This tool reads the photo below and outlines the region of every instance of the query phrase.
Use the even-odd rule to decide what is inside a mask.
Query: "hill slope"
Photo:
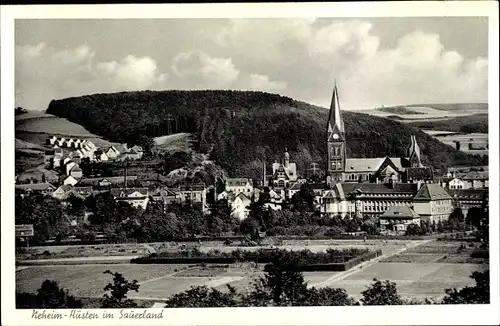
[[[207,153],[232,175],[247,176],[257,178],[261,174],[262,160],[269,162],[281,159],[284,147],[288,147],[292,159],[303,171],[311,161],[323,164],[326,151],[326,125],[328,110],[274,94],[259,92],[225,91],[144,91],[109,94],[98,94],[52,101],[46,112],[79,124],[91,132],[114,141],[124,142],[141,134],[156,137],[165,135],[169,129],[174,133],[191,133],[194,137],[193,145],[197,151]],[[411,135],[416,135],[423,153],[423,161],[437,168],[460,164],[476,164],[479,159],[457,151],[414,128],[395,121],[353,112],[344,112],[343,116],[347,135],[349,157],[400,156],[404,154]]]
[[[474,114],[474,115],[458,117],[450,119],[437,121],[422,121],[410,123],[410,125],[421,129],[437,130],[444,131],[449,131],[471,133],[488,133],[488,114]]]

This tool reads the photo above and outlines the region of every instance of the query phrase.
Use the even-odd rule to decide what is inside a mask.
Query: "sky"
[[[254,90],[280,94],[328,108],[335,80],[339,91],[340,104],[343,109],[370,109],[381,106],[432,103],[449,103],[488,102],[488,22],[486,17],[432,17],[402,18],[337,18],[207,19],[106,19],[15,20],[15,73],[16,105],[31,110],[45,110],[51,100],[87,94],[142,90],[193,89],[215,89]]]

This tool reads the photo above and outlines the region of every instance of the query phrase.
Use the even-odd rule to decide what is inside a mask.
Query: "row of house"
[[[484,189],[489,188],[489,175],[488,171],[470,171],[466,173],[453,173],[453,175],[442,179],[440,182],[441,185],[449,189]]]
[[[89,148],[95,148],[95,145],[90,141],[86,139],[70,138],[67,139],[64,137],[59,138],[55,136],[54,136],[47,138],[46,143],[54,148],[82,149],[86,147]]]

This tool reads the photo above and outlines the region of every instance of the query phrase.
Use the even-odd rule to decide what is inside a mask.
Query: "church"
[[[391,182],[415,182],[420,181],[427,182],[432,181],[433,177],[432,169],[423,166],[421,160],[420,149],[416,140],[415,136],[411,136],[410,143],[405,157],[353,158],[347,158],[346,151],[347,146],[346,141],[344,124],[342,119],[338,97],[338,91],[335,84],[332,99],[327,126],[327,153],[326,183],[328,187],[332,187],[335,183],[350,182],[388,183]]]
[[[410,136],[410,142],[404,157],[352,158],[348,158],[346,154],[347,142],[346,144],[345,130],[338,99],[338,91],[335,84],[327,125],[327,136],[326,179],[317,201],[321,213],[327,215],[340,215],[344,217],[372,217],[377,218],[389,210],[411,210],[411,216],[420,216],[429,221],[441,221],[446,220],[452,209],[452,201],[445,191],[438,185],[433,184],[433,173],[432,168],[423,166],[422,162],[420,148],[414,135]],[[443,206],[438,210],[434,207],[439,204]]]

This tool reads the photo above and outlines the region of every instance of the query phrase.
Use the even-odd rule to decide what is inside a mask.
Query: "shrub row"
[[[325,252],[313,252],[309,250],[303,250],[291,251],[275,249],[260,249],[253,251],[235,250],[231,252],[222,252],[215,250],[207,252],[201,252],[195,248],[190,250],[171,252],[164,252],[150,255],[131,260],[132,263],[153,263],[170,264],[204,263],[233,264],[231,263],[250,261],[258,263],[269,263],[277,260],[295,265],[326,264],[346,262],[356,257],[369,253],[369,249],[362,249],[354,248],[339,250],[329,249]]]
[[[363,262],[368,261],[382,255],[382,251],[380,250],[370,252],[354,257],[347,261],[339,263],[308,264],[300,265],[285,265],[285,267],[290,269],[303,272],[328,271],[346,271],[356,266]],[[270,265],[266,265],[264,269],[266,272],[272,267]]]

